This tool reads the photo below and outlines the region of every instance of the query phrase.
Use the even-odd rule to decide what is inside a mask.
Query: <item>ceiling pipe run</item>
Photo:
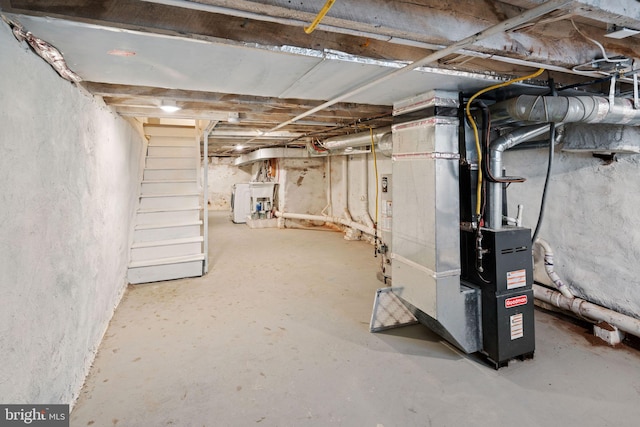
[[[546,14],[561,8],[572,2],[572,0],[550,0],[521,14],[509,19],[463,39],[438,51],[432,53],[423,58],[396,70],[358,86],[330,100],[272,128],[268,132],[276,131],[295,122],[325,109],[333,105],[378,85],[392,78],[400,76],[422,66],[425,66],[451,54],[465,47],[494,35],[505,32]],[[246,142],[252,142],[256,139],[255,137]]]
[[[391,137],[391,127],[385,127],[383,128],[375,129],[372,136],[370,132],[362,132],[354,134],[329,138],[323,141],[321,145],[329,151],[336,150],[368,146],[372,144],[372,138],[374,144],[379,144],[383,139]]]
[[[239,9],[235,8],[182,0],[142,0],[146,2],[159,4],[244,18],[284,25],[300,27],[306,25],[306,21],[299,19],[273,16]],[[447,47],[442,45],[384,34],[325,24],[320,24],[319,28],[324,31],[377,40],[403,46],[417,47],[429,50],[438,50]],[[544,68],[548,70],[569,74],[593,77],[601,77],[600,72],[574,70],[560,66],[523,59],[484,53],[461,48],[458,52],[462,55],[476,58],[489,59],[505,63],[535,68]],[[626,82],[632,82],[628,78],[621,78]],[[602,17],[603,22],[607,21],[606,17]]]

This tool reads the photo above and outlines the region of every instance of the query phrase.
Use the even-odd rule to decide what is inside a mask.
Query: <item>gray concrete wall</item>
[[[549,242],[554,249],[556,270],[577,294],[591,301],[640,318],[640,228],[636,225],[640,206],[640,155],[619,155],[619,160],[609,165],[589,154],[564,153],[557,149],[547,202],[546,214],[539,236]],[[507,174],[527,177],[527,183],[511,185],[508,195],[511,216],[515,215],[517,203],[524,204],[524,225],[533,229],[536,225],[547,164],[547,150],[542,150],[528,151],[510,151],[504,155]]]
[[[0,368],[0,397],[4,403],[72,403],[79,392],[111,316],[126,287],[125,279],[130,241],[130,228],[137,198],[144,142],[137,130],[96,99],[82,92],[74,85],[60,78],[49,65],[16,41],[5,24],[0,24],[0,60],[2,76],[0,80],[0,207],[0,292],[2,303],[0,314],[0,347],[3,353]]]
[[[233,165],[234,158],[228,157],[213,157],[209,159],[208,168],[209,209],[216,211],[229,211],[231,208],[231,192],[234,184],[250,182],[251,178],[251,168],[247,167],[239,168]]]

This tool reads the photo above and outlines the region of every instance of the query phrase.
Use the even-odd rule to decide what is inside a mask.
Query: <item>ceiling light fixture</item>
[[[237,112],[229,112],[228,115],[228,122],[231,123],[239,123],[240,121],[239,113]]]
[[[182,108],[177,105],[176,101],[170,100],[163,100],[161,103],[160,107],[164,112],[171,113],[181,110],[181,109]]]

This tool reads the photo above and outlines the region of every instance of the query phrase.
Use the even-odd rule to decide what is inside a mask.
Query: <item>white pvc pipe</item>
[[[277,218],[292,219],[329,222],[344,225],[348,227],[356,229],[362,232],[370,235],[375,236],[375,230],[372,228],[344,218],[328,216],[307,214],[285,213],[276,210],[275,215]]]
[[[368,160],[366,155],[361,157],[361,164],[362,162],[361,172],[362,194],[360,198],[361,206],[361,214],[360,216],[362,221],[367,227],[374,228],[374,224],[369,212],[368,187]]]
[[[301,27],[307,25],[309,22],[289,17],[271,16],[255,12],[185,0],[141,0],[146,2],[178,7],[238,17],[276,23],[284,25]],[[388,34],[354,29],[347,26],[343,27],[321,23],[318,28],[328,31],[392,43],[404,46],[410,46],[422,48],[426,50],[435,50],[442,49],[446,46],[438,44],[425,42],[419,40],[387,35]],[[460,48],[457,52],[462,55],[486,59],[490,59],[509,64],[513,64],[536,68],[545,68],[551,71],[556,71],[569,74],[593,77],[603,77],[599,72],[575,70],[551,64],[545,64],[535,61],[493,54],[488,54],[464,48]],[[628,83],[632,83],[632,79],[621,79]],[[559,4],[556,8],[561,8],[563,4]]]
[[[331,166],[331,158],[327,157],[325,160],[325,166],[326,188],[326,198],[327,204],[325,208],[323,209],[322,214],[326,214],[325,211],[329,210],[328,215],[333,215],[332,198],[331,192],[332,192]]]
[[[410,72],[417,68],[431,64],[463,48],[474,44],[493,35],[506,32],[516,27],[569,4],[572,0],[549,0],[544,3],[526,11],[521,14],[508,19],[456,42],[440,50],[434,52],[401,68],[380,76],[353,88],[332,99],[321,104],[271,128],[266,132],[272,132],[283,128],[304,118],[372,88],[390,79],[395,78]],[[247,143],[254,141],[258,137],[252,137]]]
[[[347,218],[351,221],[351,215],[349,209],[349,196],[348,191],[349,187],[348,185],[349,173],[348,162],[349,156],[345,156],[343,162],[342,167],[343,187],[344,203],[345,203],[344,207],[344,211]]]
[[[640,337],[640,320],[617,312],[576,297],[572,298],[565,297],[561,293],[535,284],[532,286],[535,298],[553,305],[557,307],[574,313],[580,316],[596,321],[603,321],[608,323],[627,333]]]
[[[544,260],[545,270],[548,276],[552,281],[558,290],[567,298],[573,298],[575,297],[568,287],[554,270],[554,254],[551,247],[549,243],[542,239],[538,238],[535,243],[541,246],[544,252]]]

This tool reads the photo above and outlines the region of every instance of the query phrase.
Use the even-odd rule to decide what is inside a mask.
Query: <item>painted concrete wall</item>
[[[589,300],[640,318],[640,229],[637,225],[640,208],[640,155],[619,155],[619,161],[608,165],[588,154],[565,153],[557,149],[547,202],[545,218],[539,236],[549,242],[554,249],[556,270],[577,294]],[[526,177],[528,182],[521,184],[512,184],[508,194],[510,215],[514,216],[517,204],[524,204],[524,225],[533,229],[537,221],[547,162],[547,150],[513,151],[505,153],[505,164],[508,174]]]
[[[0,368],[0,397],[4,403],[72,403],[79,392],[114,309],[126,287],[125,279],[130,241],[130,229],[137,198],[144,142],[138,131],[103,104],[60,77],[42,60],[16,41],[7,27],[0,23],[0,59],[2,74],[0,81],[0,207],[0,292],[2,303],[0,314],[0,347],[3,353]]]
[[[231,208],[231,193],[233,185],[237,183],[245,183],[251,181],[251,168],[247,167],[239,168],[233,165],[234,159],[229,157],[213,157],[209,159],[208,166],[209,209],[216,211],[229,211]]]
[[[361,217],[364,212],[363,197],[367,197],[367,212],[375,222],[376,210],[376,177],[373,157],[370,153],[345,156],[334,156],[330,158],[331,170],[331,198],[334,216],[342,216],[347,203],[350,212],[354,220],[361,221]],[[392,165],[391,158],[378,154],[377,159],[378,178],[377,182],[378,190],[378,198],[380,201],[380,177],[384,174],[390,174]],[[347,175],[348,185],[346,198],[344,187],[344,162],[348,162],[347,169]],[[366,178],[362,171],[366,167]],[[378,210],[378,220],[380,216],[380,204]],[[365,178],[367,183],[365,192],[364,182]]]
[[[319,158],[315,159],[279,159],[278,164],[278,192],[279,210],[285,212],[320,215],[326,204],[325,169],[324,158]]]

